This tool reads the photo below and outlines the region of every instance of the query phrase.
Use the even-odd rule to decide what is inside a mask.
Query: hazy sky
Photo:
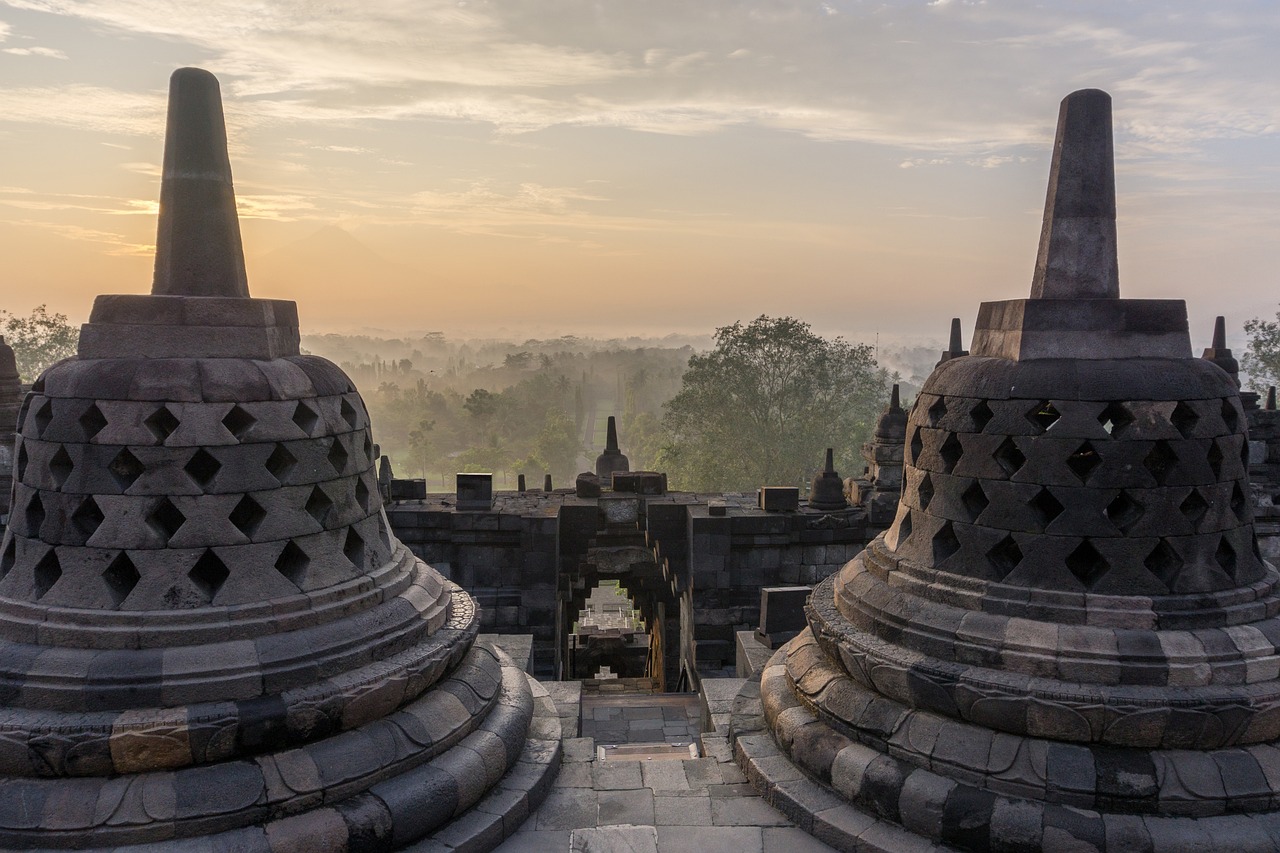
[[[81,321],[97,293],[149,290],[167,78],[178,65],[206,67],[221,79],[253,295],[298,299],[307,331],[366,328],[519,334],[699,332],[762,313],[798,315],[824,333],[944,336],[950,316],[963,316],[968,338],[979,301],[1027,295],[1059,100],[1071,90],[1098,86],[1114,95],[1122,294],[1188,299],[1196,341],[1208,337],[1214,313],[1226,313],[1234,325],[1280,306],[1280,5],[1260,2],[925,2],[657,0],[482,2],[263,0],[0,0],[0,251],[4,259],[3,307],[22,312],[43,301]]]

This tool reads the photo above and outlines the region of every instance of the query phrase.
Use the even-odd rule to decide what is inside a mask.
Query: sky
[[[798,316],[822,333],[866,341],[944,339],[951,316],[963,317],[968,340],[979,301],[1026,296],[1032,274],[1059,100],[1075,88],[1104,88],[1113,95],[1122,296],[1187,299],[1195,344],[1205,346],[1215,314],[1224,314],[1238,350],[1243,320],[1280,310],[1280,6],[1272,2],[1021,2],[1005,1],[552,0],[324,2],[320,0],[0,0],[0,307],[22,314],[41,303],[81,323],[98,293],[146,293],[150,287],[168,75],[185,64],[207,68],[221,80],[251,293],[298,300],[304,330],[511,336],[699,334],[762,314]]]

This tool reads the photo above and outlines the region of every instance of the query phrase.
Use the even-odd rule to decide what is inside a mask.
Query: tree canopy
[[[825,447],[836,447],[840,467],[852,471],[857,449],[867,437],[886,396],[887,372],[877,367],[870,346],[820,337],[804,322],[790,317],[774,318],[762,315],[745,326],[741,322],[716,330],[714,350],[691,357],[681,390],[666,404],[663,426],[667,439],[660,458],[675,488],[703,491],[745,491],[765,485],[801,485],[822,464]]]
[[[34,308],[29,316],[22,317],[0,309],[0,334],[14,351],[19,374],[23,383],[31,383],[47,368],[55,362],[76,354],[80,329],[70,324],[65,314],[49,312],[44,304]]]
[[[1280,311],[1275,322],[1254,318],[1246,322],[1244,327],[1248,339],[1247,348],[1240,359],[1242,371],[1248,374],[1250,385],[1257,392],[1265,392],[1268,386],[1280,384]]]

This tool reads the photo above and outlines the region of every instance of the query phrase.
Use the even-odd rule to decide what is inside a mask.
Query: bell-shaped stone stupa
[[[248,296],[217,80],[199,69],[181,69],[172,76],[153,294],[99,297],[82,332],[78,356],[49,368],[36,382],[19,415],[14,516],[0,548],[0,771],[0,847],[186,851],[393,850],[432,836],[441,843],[494,846],[559,759],[556,745],[527,738],[535,716],[555,715],[544,694],[502,652],[477,644],[477,614],[472,598],[413,555],[390,533],[380,499],[368,417],[360,396],[339,367],[300,352],[296,304]]]
[[[894,524],[837,574],[816,587],[808,605],[809,629],[777,654],[763,672],[758,703],[744,691],[735,723],[736,745],[750,777],[803,826],[844,850],[1276,850],[1280,843],[1280,676],[1280,575],[1259,556],[1248,495],[1246,423],[1234,380],[1211,362],[1192,357],[1184,302],[1119,298],[1109,95],[1086,89],[1063,101],[1031,298],[982,304],[970,355],[944,360],[927,380],[906,423],[905,485]]]

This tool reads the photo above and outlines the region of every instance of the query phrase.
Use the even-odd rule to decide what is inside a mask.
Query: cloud
[[[654,0],[649,5],[566,0],[538,9],[510,0],[460,5],[452,0],[384,0],[375,4],[327,4],[281,0],[249,7],[241,0],[214,0],[175,8],[168,0],[1,0],[16,9],[82,22],[102,41],[132,52],[145,37],[192,49],[238,100],[252,99],[252,109],[227,117],[232,126],[445,122],[486,125],[505,138],[556,128],[615,128],[666,135],[703,136],[745,127],[790,133],[825,142],[855,142],[903,149],[907,160],[949,158],[993,167],[1046,144],[1052,136],[1052,102],[1073,88],[1101,84],[1117,95],[1117,154],[1132,161],[1187,155],[1212,140],[1275,135],[1280,125],[1280,89],[1270,68],[1276,28],[1263,15],[1227,14],[1188,0],[1158,12],[1103,2],[1033,8],[1006,2],[855,5],[764,0],[745,7],[731,0]],[[0,92],[0,118],[76,126],[119,133],[159,132],[161,108],[146,94],[83,85]]]
[[[165,101],[162,93],[136,93],[95,86],[75,84],[68,86],[0,88],[0,120],[26,123],[45,124],[89,130],[98,133],[146,136],[162,135],[164,130]]]
[[[51,48],[37,46],[28,48],[6,48],[2,51],[7,54],[22,56],[33,56],[65,60],[69,59],[63,51]]]

